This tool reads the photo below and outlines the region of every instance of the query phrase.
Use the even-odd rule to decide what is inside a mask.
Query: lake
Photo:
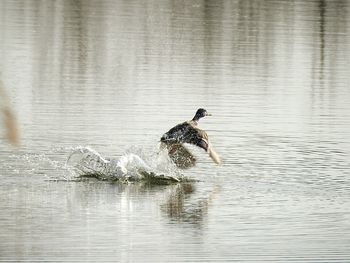
[[[272,0],[220,1],[209,0],[173,1],[139,0],[121,1],[103,0],[73,1],[1,0],[0,5],[0,77],[17,117],[21,139],[19,148],[14,148],[6,140],[4,126],[0,123],[0,261],[161,262],[350,262],[350,2],[325,0],[295,1]],[[117,159],[129,152],[151,161],[156,159],[160,137],[173,126],[193,117],[196,110],[202,107],[213,115],[200,120],[199,126],[208,133],[211,143],[222,159],[222,165],[215,165],[203,150],[190,147],[197,160],[196,167],[175,171],[192,180],[166,185],[157,185],[139,182],[126,183],[97,180],[75,180],[66,162],[71,153],[82,147],[88,147],[105,157]]]

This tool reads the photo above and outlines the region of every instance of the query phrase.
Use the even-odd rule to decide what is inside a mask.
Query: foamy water
[[[168,156],[166,152],[159,150],[153,154],[148,152],[148,156],[140,149],[136,150],[135,148],[119,157],[111,158],[106,159],[94,150],[88,147],[79,147],[70,154],[67,161],[67,169],[72,169],[78,177],[94,177],[101,180],[119,181],[124,182],[160,180],[172,182],[179,182],[185,180],[179,169],[177,169],[175,165]],[[131,151],[137,152],[139,154],[132,153]]]

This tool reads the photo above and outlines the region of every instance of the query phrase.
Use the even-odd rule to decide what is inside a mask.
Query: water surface
[[[350,258],[350,69],[350,5],[348,1],[234,1],[72,1],[5,0],[0,2],[0,64],[1,78],[9,94],[20,124],[21,148],[15,152],[5,141],[1,126],[0,171],[0,261],[40,260],[150,262],[182,261],[293,262],[349,262]],[[79,182],[61,181],[71,176],[64,164],[71,151],[80,146],[89,146],[105,156],[118,158],[128,151],[139,153],[155,153],[159,137],[172,126],[192,117],[198,107],[204,107],[214,115],[200,121],[200,126],[207,131],[214,147],[223,158],[223,166],[215,166],[202,150],[192,149],[198,160],[197,166],[182,173],[198,182],[158,186],[140,183],[129,185],[91,180]]]

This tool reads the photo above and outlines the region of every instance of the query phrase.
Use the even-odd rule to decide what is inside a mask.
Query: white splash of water
[[[180,181],[183,177],[173,164],[167,155],[163,151],[157,152],[152,152],[139,148],[130,149],[123,155],[118,158],[113,158],[109,159],[102,156],[96,151],[89,147],[77,147],[70,155],[67,161],[67,166],[74,168],[78,176],[90,176],[105,180],[118,180],[137,181],[145,179],[156,179],[176,181]]]

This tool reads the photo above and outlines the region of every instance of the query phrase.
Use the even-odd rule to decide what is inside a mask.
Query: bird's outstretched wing
[[[214,149],[210,146],[208,150],[208,153],[211,158],[216,164],[220,164],[222,163],[221,159]]]
[[[206,150],[213,161],[217,164],[221,164],[221,160],[219,156],[209,143],[209,141],[208,136],[206,132],[196,127],[191,127],[196,130],[197,137],[194,144]]]
[[[169,156],[178,168],[179,167],[185,169],[189,168],[195,165],[196,161],[196,159],[188,149],[182,144],[174,144],[172,145],[171,145],[168,152]]]
[[[173,128],[172,128],[161,137],[161,142],[168,144],[181,143],[185,136],[188,132],[189,124],[186,122],[174,126]]]
[[[172,128],[166,133],[162,136],[161,141],[169,145],[170,144],[179,144],[186,143],[193,144],[197,146],[202,148],[207,151],[208,143],[208,137],[206,133],[202,130],[199,129],[192,125],[188,122],[184,122],[184,123],[179,124]]]

